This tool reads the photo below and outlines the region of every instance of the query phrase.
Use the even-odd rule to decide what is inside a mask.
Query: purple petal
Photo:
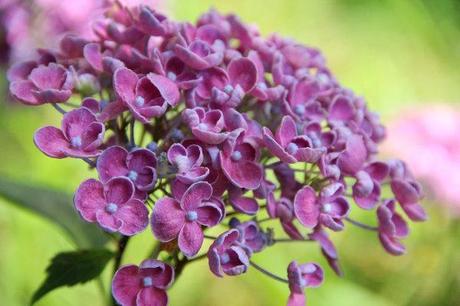
[[[176,106],[179,102],[180,97],[180,93],[176,84],[168,78],[154,73],[150,73],[146,76],[150,81],[158,90],[160,94],[167,103],[172,106]]]
[[[41,90],[54,89],[62,89],[66,82],[68,77],[68,73],[63,66],[51,62],[48,66],[41,65],[31,71],[29,78],[37,88]]]
[[[36,88],[31,81],[23,80],[19,80],[11,83],[9,87],[9,90],[13,97],[23,103],[29,105],[39,105],[45,103],[43,102],[38,100],[36,96],[33,94],[36,90]]]
[[[199,167],[188,171],[186,173],[182,174],[177,174],[176,177],[184,183],[187,184],[192,184],[199,181],[202,181],[209,175],[210,171],[207,167]]]
[[[96,212],[104,208],[107,203],[104,196],[104,188],[102,183],[94,179],[89,179],[80,184],[75,194],[74,199],[74,203],[75,207],[82,217],[85,220],[89,222],[96,222]]]
[[[152,212],[151,221],[151,227],[154,234],[156,238],[163,242],[167,242],[172,240],[178,237],[180,231],[185,223],[185,214],[177,201],[169,197],[165,197],[160,199],[156,202]]]
[[[362,136],[354,135],[349,137],[348,141],[347,141],[345,150],[339,155],[337,163],[341,170],[347,174],[353,175],[361,169],[363,164],[367,158],[367,150],[363,141]]]
[[[96,214],[96,218],[99,225],[105,230],[111,232],[115,232],[119,230],[122,225],[122,221],[120,220],[114,215],[105,211],[106,210],[98,210]]]
[[[307,227],[311,228],[315,227],[318,223],[319,213],[320,213],[319,206],[317,203],[316,193],[311,187],[307,186],[297,192],[294,201],[294,212],[300,223]]]
[[[291,292],[288,299],[287,304],[287,306],[306,306],[306,299],[304,294],[303,293],[299,293]]]
[[[214,204],[209,202],[201,206],[196,209],[197,215],[197,222],[205,226],[210,227],[217,225],[220,221],[222,217],[223,213],[221,209]]]
[[[34,142],[38,149],[48,156],[55,158],[63,158],[67,156],[66,152],[69,144],[62,131],[57,128],[51,126],[47,126],[40,129],[35,132],[34,137]]]
[[[329,110],[329,119],[332,120],[343,121],[345,122],[353,119],[355,111],[354,107],[352,103],[347,97],[343,96],[337,96],[332,102],[330,107]]]
[[[91,66],[93,68],[98,71],[104,71],[103,67],[101,49],[99,44],[95,43],[89,43],[83,48],[84,57],[86,60]]]
[[[186,257],[192,257],[197,254],[200,249],[203,242],[204,236],[201,228],[199,224],[195,222],[186,222],[179,234],[178,243],[179,248],[183,252]]]
[[[227,68],[228,73],[231,83],[234,87],[238,85],[245,91],[243,92],[248,92],[252,90],[256,84],[258,76],[257,75],[257,69],[254,63],[250,59],[246,58],[240,58],[236,60],[232,60],[229,64]]]
[[[99,177],[102,182],[106,182],[110,179],[117,176],[124,176],[128,173],[128,169],[126,165],[126,160],[128,153],[125,149],[119,146],[112,146],[104,151],[99,157],[97,161],[97,169]]]
[[[220,152],[220,157],[222,169],[227,178],[236,186],[247,189],[252,190],[257,189],[260,185],[263,178],[263,170],[260,164],[251,161],[245,160],[241,160],[236,162],[232,160],[230,156],[224,152]]]
[[[164,290],[153,287],[150,287],[146,288],[142,288],[137,295],[136,302],[131,305],[140,306],[167,306],[168,302],[168,297],[165,291]]]
[[[115,90],[118,95],[125,103],[129,103],[135,99],[135,91],[138,80],[137,74],[132,71],[126,68],[120,68],[115,71],[113,79],[114,87]]]
[[[391,188],[395,196],[399,203],[403,205],[408,204],[413,204],[418,202],[421,198],[419,186],[414,183],[406,180],[395,179],[391,181]]]
[[[137,293],[142,289],[141,284],[141,280],[138,275],[139,271],[138,267],[134,265],[128,265],[120,268],[115,274],[112,281],[112,293],[115,299],[119,304],[124,305],[136,305]]]
[[[293,155],[288,154],[280,144],[274,139],[272,134],[271,131],[264,127],[263,130],[264,142],[268,150],[282,161],[286,163],[294,163],[298,161],[292,156]]]
[[[14,64],[8,69],[7,73],[7,77],[8,81],[12,83],[13,82],[22,80],[26,80],[32,70],[37,67],[37,63],[34,61],[27,61],[25,62],[21,62]]]
[[[125,204],[129,200],[133,197],[134,193],[134,186],[130,180],[124,177],[116,177],[109,180],[104,186],[104,190],[105,196],[107,203],[113,203],[119,205]]]
[[[412,203],[414,204],[409,204],[401,205],[402,208],[408,217],[413,221],[424,221],[428,219],[427,215],[425,211],[421,205],[417,203]]]
[[[280,144],[283,148],[287,147],[293,138],[297,136],[297,130],[295,122],[290,116],[284,116],[282,120],[279,128],[276,133],[276,139]]]
[[[92,123],[97,122],[96,116],[87,108],[79,108],[66,113],[63,117],[61,124],[61,128],[67,138],[70,140],[74,137],[82,137],[82,135],[85,131]]]
[[[391,237],[383,233],[380,233],[379,236],[380,241],[382,245],[389,254],[396,255],[396,256],[401,255],[405,253],[405,249],[404,245],[400,243],[400,242],[397,238]]]
[[[155,259],[146,259],[141,263],[140,267],[141,269],[140,274],[143,276],[148,276],[152,277],[152,285],[158,288],[162,289],[166,289],[170,287],[174,280],[174,270],[171,265]]]
[[[184,193],[180,203],[182,208],[187,211],[196,209],[200,206],[201,202],[206,201],[204,200],[209,200],[212,194],[212,187],[209,183],[205,182],[197,182],[190,186]]]
[[[142,202],[136,199],[132,199],[120,207],[116,213],[116,217],[122,221],[122,225],[119,229],[119,232],[124,235],[131,236],[136,234],[142,231],[147,227],[148,223],[148,210]]]

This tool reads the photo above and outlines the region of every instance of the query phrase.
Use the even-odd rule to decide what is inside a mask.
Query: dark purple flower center
[[[105,211],[110,214],[114,214],[118,209],[118,205],[114,203],[108,203],[105,207]]]
[[[141,280],[143,281],[143,286],[146,287],[151,287],[153,285],[153,281],[151,277],[145,277]]]
[[[186,219],[189,221],[196,221],[198,218],[197,212],[195,211],[188,211],[186,214]]]

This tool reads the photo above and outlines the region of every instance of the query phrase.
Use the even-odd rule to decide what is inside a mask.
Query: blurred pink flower
[[[76,34],[81,37],[91,37],[92,32],[91,28],[94,20],[101,18],[106,7],[116,2],[118,2],[125,6],[135,6],[143,4],[148,4],[152,7],[159,8],[161,0],[82,0],[74,1],[52,0],[37,0],[33,1],[21,0],[0,0],[0,63],[8,62],[15,62],[30,57],[37,46],[45,48],[49,48],[56,47],[54,43],[58,42],[63,33],[70,32]]]
[[[414,108],[403,112],[399,118],[388,125],[388,137],[385,147],[385,151],[396,155],[408,163],[415,176],[423,180],[427,188],[438,201],[447,206],[456,217],[460,217],[460,109],[447,105],[440,104]]]

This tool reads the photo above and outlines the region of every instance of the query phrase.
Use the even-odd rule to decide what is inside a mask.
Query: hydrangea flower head
[[[150,224],[154,246],[151,257],[138,266],[130,265],[121,267],[113,278],[112,289],[114,298],[122,305],[167,305],[166,290],[188,264],[203,258],[207,258],[210,272],[219,277],[240,275],[252,268],[290,287],[289,306],[305,305],[304,289],[319,287],[323,281],[323,269],[317,264],[289,264],[287,278],[275,274],[257,264],[254,254],[270,251],[272,245],[289,242],[315,243],[332,270],[341,277],[339,254],[330,237],[354,225],[373,232],[388,253],[399,256],[406,250],[400,241],[408,235],[408,220],[424,221],[427,215],[420,203],[424,193],[404,162],[396,160],[382,161],[378,159],[379,146],[385,135],[385,129],[363,99],[341,85],[328,68],[320,51],[276,35],[263,38],[256,29],[245,24],[235,14],[223,15],[213,10],[205,14],[195,23],[175,22],[148,6],[128,8],[117,2],[106,12],[104,20],[94,23],[94,37],[65,36],[58,49],[40,49],[36,59],[13,66],[9,71],[10,91],[18,101],[30,106],[51,105],[63,115],[61,128],[48,126],[37,130],[34,140],[38,148],[48,156],[56,158],[79,158],[96,171],[100,180],[88,179],[78,187],[74,199],[76,209],[85,221],[98,224],[104,231],[121,233],[120,243],[142,231]],[[352,209],[374,215],[376,226],[364,224],[350,217]]]

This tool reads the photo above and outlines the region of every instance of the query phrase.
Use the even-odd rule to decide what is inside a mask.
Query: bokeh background
[[[321,49],[326,57],[332,70],[343,84],[366,97],[371,109],[381,114],[383,121],[388,124],[406,114],[441,103],[453,110],[460,108],[460,2],[455,0],[349,0],[345,1],[267,0],[168,0],[163,6],[171,16],[180,20],[195,20],[198,15],[212,6],[224,12],[236,12],[247,22],[258,24],[264,34],[275,32]],[[325,306],[460,305],[460,222],[450,208],[460,205],[460,201],[448,203],[431,191],[434,187],[429,185],[425,204],[430,217],[428,222],[411,226],[412,234],[405,242],[409,253],[402,257],[393,257],[385,253],[379,244],[375,234],[350,226],[342,233],[332,236],[338,248],[345,276],[339,279],[326,267],[326,282],[321,288],[307,291],[308,305]],[[0,198],[0,306],[27,305],[31,295],[45,277],[44,271],[50,259],[58,252],[73,250],[75,246],[56,225]],[[26,108],[5,101],[6,84],[3,66],[0,77],[2,102],[0,106],[0,176],[39,186],[50,187],[72,193],[81,180],[91,175],[81,162],[69,159],[57,160],[46,158],[32,144],[32,134],[37,128],[51,123],[58,124],[58,118],[50,107]],[[251,269],[246,275],[235,278],[216,279],[206,268],[206,261],[190,264],[170,292],[170,305],[233,306],[284,305],[288,294],[286,286],[270,279]],[[282,276],[291,257],[302,261],[313,260],[325,264],[317,247],[299,243],[291,245],[280,245],[255,256],[255,261]],[[58,289],[45,297],[36,305],[105,305],[108,300],[100,295],[101,287],[94,281],[80,286]],[[151,231],[147,231],[130,244],[125,261],[137,263],[150,251]],[[460,185],[455,186],[450,177],[456,173],[445,172],[445,184],[460,194]],[[372,214],[363,213],[355,218],[373,223]],[[444,159],[435,160],[429,165],[435,171]],[[460,133],[450,146],[460,148]],[[398,148],[387,147],[386,153],[398,154]],[[106,273],[105,284],[110,276]],[[437,123],[430,127],[436,129]]]

